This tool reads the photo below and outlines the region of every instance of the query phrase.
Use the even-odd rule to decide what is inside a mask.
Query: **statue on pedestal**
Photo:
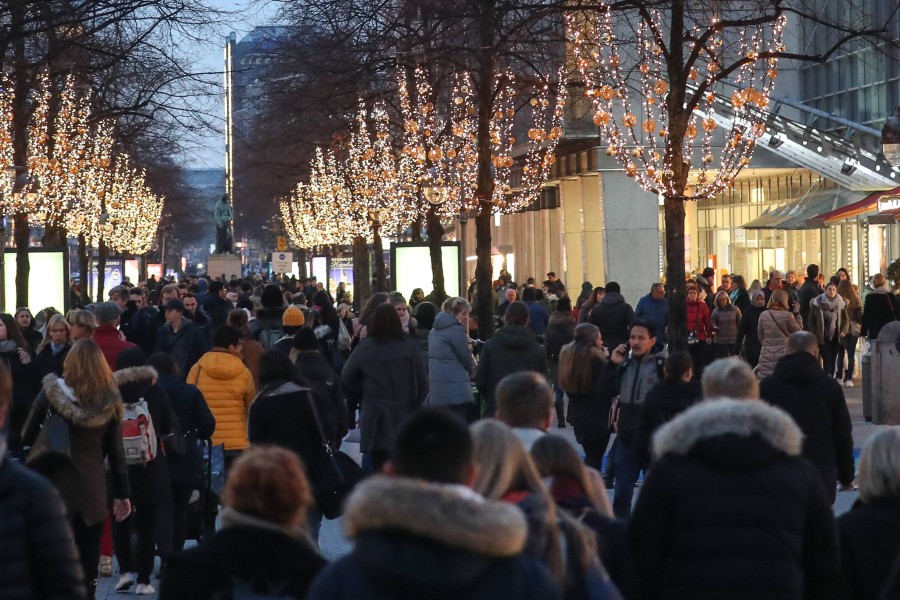
[[[214,215],[216,226],[216,238],[214,254],[228,254],[232,252],[233,238],[233,210],[230,203],[229,197],[226,193],[215,206]]]

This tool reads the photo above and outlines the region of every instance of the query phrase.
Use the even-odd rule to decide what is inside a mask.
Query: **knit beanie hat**
[[[285,310],[282,316],[282,322],[284,327],[302,327],[305,323],[305,316],[300,308],[292,305]]]

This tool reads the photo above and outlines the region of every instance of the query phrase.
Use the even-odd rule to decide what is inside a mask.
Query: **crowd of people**
[[[858,338],[874,339],[900,308],[880,274],[861,297],[843,268],[828,282],[809,264],[805,279],[773,270],[765,285],[726,274],[717,288],[710,269],[689,280],[686,291],[688,350],[667,352],[667,287],[657,281],[632,309],[615,281],[598,288],[586,281],[575,298],[552,272],[539,288],[532,278],[519,287],[506,272],[495,282],[497,331],[486,341],[476,340],[471,297],[437,298],[422,291],[374,293],[355,314],[344,286],[334,296],[315,279],[150,281],[111,289],[106,302],[78,306],[64,316],[51,309],[0,316],[0,499],[0,598],[93,598],[97,576],[111,576],[114,555],[120,567],[115,590],[172,598],[228,598],[250,593],[293,598],[876,598],[900,587],[900,432],[890,428],[871,436],[855,473],[851,422],[842,387],[853,385]],[[343,508],[353,552],[329,565],[317,550],[324,508],[317,502],[331,457],[351,429],[358,429],[364,478]],[[220,529],[186,551],[194,497],[206,484],[203,448],[222,447],[227,478],[221,498]],[[858,506],[836,520],[831,512],[836,490],[860,489]],[[579,449],[551,430],[572,426]]]

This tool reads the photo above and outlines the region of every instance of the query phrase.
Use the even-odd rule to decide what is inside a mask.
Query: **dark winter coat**
[[[848,485],[854,480],[854,467],[852,427],[846,402],[841,385],[823,371],[817,358],[806,352],[798,352],[784,356],[779,360],[772,375],[762,380],[760,387],[760,397],[790,414],[804,435],[802,455],[816,465],[832,503],[835,498],[837,480]]]
[[[261,332],[270,330],[279,331],[283,331],[283,324],[282,319],[285,308],[281,306],[277,307],[264,307],[257,310],[256,318],[249,323],[249,328],[255,340],[260,340]]]
[[[612,293],[608,292],[598,304],[593,307],[589,317],[589,322],[597,326],[600,330],[605,346],[611,350],[628,341],[629,337],[629,327],[635,318],[633,309],[620,293]]]
[[[656,301],[653,297],[651,293],[642,297],[638,302],[635,308],[635,318],[648,320],[654,323],[656,327],[656,338],[661,348],[666,342],[666,337],[665,333],[668,317],[668,301],[665,297]]]
[[[529,311],[530,315],[528,326],[539,336],[544,334],[550,318],[550,314],[547,308],[538,302],[526,301],[525,304]]]
[[[581,444],[589,443],[608,439],[610,433],[609,424],[609,413],[613,399],[616,394],[616,365],[597,357],[592,360],[592,373],[589,391],[585,393],[565,390],[569,398],[567,420],[573,425],[576,439]]]
[[[173,445],[182,441],[173,439],[177,434],[178,424],[169,399],[162,387],[155,382],[157,375],[155,368],[147,366],[138,366],[118,370],[113,375],[122,397],[123,404],[137,403],[142,399],[146,401],[157,440],[157,446],[155,458],[142,465],[129,465],[128,469],[132,503],[138,506],[163,503],[167,498],[170,482],[167,463],[163,446],[163,440],[168,438]]]
[[[747,311],[752,307],[752,302],[748,291],[742,288],[737,291],[732,300],[732,304],[741,310],[742,314],[746,315]]]
[[[524,371],[535,371],[547,377],[548,363],[543,347],[539,344],[533,331],[526,326],[513,324],[509,324],[495,332],[493,336],[482,347],[476,372],[475,381],[484,403],[486,416],[493,416],[496,411],[494,392],[501,379],[509,374]]]
[[[0,600],[77,600],[85,597],[84,578],[65,506],[55,487],[41,476],[11,460],[0,451],[0,552]]]
[[[801,457],[802,433],[785,412],[756,401],[715,400],[703,402],[687,410],[659,430],[654,439],[654,454],[659,457],[647,474],[628,527],[641,579],[643,599],[813,600],[828,597],[838,573],[837,539],[832,511],[815,468]]]
[[[600,513],[586,495],[578,482],[570,478],[553,477],[543,480],[558,508],[590,529],[595,533],[598,557],[625,600],[638,600],[640,587],[633,554],[627,534],[625,521],[606,516]]]
[[[215,420],[201,392],[196,386],[185,383],[181,378],[171,374],[161,373],[157,382],[167,394],[179,426],[179,432],[183,440],[184,453],[168,452],[166,456],[170,480],[174,486],[193,486],[198,484],[202,468],[202,452],[197,444],[198,440],[210,439],[215,429]]]
[[[429,396],[429,405],[448,406],[466,404],[474,402],[471,379],[475,369],[475,361],[468,344],[468,337],[462,323],[452,314],[442,310],[435,318],[428,340],[429,356],[428,360]]]
[[[844,600],[875,600],[889,576],[895,557],[900,556],[900,497],[874,499],[867,503],[858,500],[850,510],[837,518],[841,552],[841,566],[837,598]]]
[[[324,456],[321,436],[309,400],[311,396],[316,404],[316,409],[319,413],[330,404],[330,400],[320,394],[315,397],[311,388],[289,381],[277,380],[267,383],[258,394],[250,408],[248,427],[248,435],[251,445],[270,444],[278,445],[293,451],[301,458],[308,471],[309,478],[314,485],[317,480]],[[333,439],[335,432],[326,430],[325,434],[329,440]]]
[[[176,334],[168,322],[158,329],[156,340],[155,352],[162,352],[169,355],[178,367],[183,379],[187,376],[193,366],[210,348],[206,332],[190,320],[184,317],[181,325]]]
[[[635,432],[633,448],[639,459],[639,464],[645,468],[650,465],[651,455],[651,444],[654,433],[661,427],[702,399],[702,389],[700,381],[692,381],[686,382],[680,380],[674,383],[659,382],[648,392],[644,402],[639,408]]]
[[[175,555],[168,563],[160,590],[161,600],[189,598],[199,600],[239,597],[235,590],[245,585],[262,594],[270,593],[279,598],[305,599],[315,575],[324,567],[326,562],[316,551],[310,541],[290,536],[273,525],[259,519],[243,517],[247,524],[227,526],[215,533],[201,544]]]
[[[570,312],[555,312],[551,317],[547,328],[544,334],[543,346],[548,359],[549,373],[551,383],[558,385],[559,358],[562,347],[574,340],[575,321]]]
[[[346,397],[360,406],[360,450],[364,452],[390,449],[401,421],[409,414],[423,404],[428,394],[428,381],[424,361],[414,339],[408,337],[381,342],[367,335],[351,354],[342,371],[342,380]]]
[[[43,378],[43,389],[36,399],[22,433],[22,441],[27,447],[33,443],[50,409],[59,414],[69,425],[72,470],[61,465],[43,473],[57,488],[65,502],[69,515],[79,515],[87,526],[102,522],[106,518],[108,501],[105,458],[109,467],[112,496],[120,500],[131,496],[122,440],[121,420],[123,413],[121,396],[118,389],[112,388],[101,398],[95,399],[94,408],[86,408],[62,381],[53,374]]]
[[[352,552],[327,566],[315,581],[308,600],[400,600],[424,598],[439,600],[553,600],[561,595],[546,569],[535,559],[522,555],[527,533],[525,518],[515,506],[501,502],[486,501],[461,486],[438,485],[416,480],[375,476],[363,482],[349,499],[344,518],[348,536],[355,541]]]
[[[737,340],[738,330],[741,319],[741,311],[731,304],[724,307],[717,307],[713,310],[710,321],[715,333],[715,343],[733,346]]]
[[[707,306],[708,310],[711,312],[715,307],[715,294],[713,286],[713,283],[701,275],[697,275],[694,280],[701,292],[702,300]]]
[[[210,317],[211,325],[213,330],[222,325],[226,324],[229,311],[234,310],[234,305],[230,301],[215,294],[207,294],[202,300],[198,299],[202,306],[206,314]]]
[[[804,328],[808,330],[810,307],[810,302],[819,295],[822,291],[815,280],[807,278],[797,291],[797,300],[799,304],[799,312]]]
[[[52,346],[48,343],[35,356],[36,365],[35,366],[41,378],[49,374],[54,374],[59,377],[62,376],[64,362],[67,355],[72,346],[72,343],[65,343],[63,347],[57,354],[53,354]]]
[[[40,381],[39,368],[34,357],[29,364],[22,364],[17,348],[9,352],[0,352],[0,362],[9,370],[12,380],[12,400],[9,410],[9,423],[10,431],[9,440],[10,448],[15,451],[20,451],[19,434],[30,412],[36,396],[40,390]]]
[[[895,321],[900,313],[894,296],[883,289],[876,289],[871,291],[866,295],[863,307],[861,335],[871,340],[876,340],[882,327],[888,323]]]
[[[738,331],[736,346],[742,349],[742,354],[752,366],[755,366],[759,360],[761,349],[761,344],[758,333],[758,326],[760,315],[768,309],[764,306],[762,307],[750,306],[746,311],[742,312],[743,316]]]
[[[309,384],[311,388],[324,394],[331,401],[328,405],[320,408],[320,417],[323,421],[323,426],[327,432],[334,432],[334,436],[331,441],[338,447],[340,442],[347,433],[348,413],[348,408],[341,381],[340,375],[335,372],[325,356],[317,350],[301,352],[295,361],[295,365],[299,373]]]
[[[616,371],[616,390],[619,395],[618,407],[617,436],[617,442],[632,446],[636,432],[638,417],[641,407],[650,391],[663,379],[665,357],[659,354],[652,353],[641,357],[628,358],[619,365]]]

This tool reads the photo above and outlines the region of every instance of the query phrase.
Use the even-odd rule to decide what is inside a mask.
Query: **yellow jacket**
[[[202,356],[198,362],[191,368],[187,378],[187,383],[195,385],[199,388],[216,420],[216,426],[212,439],[214,444],[224,444],[226,450],[240,450],[249,447],[247,421],[249,409],[255,395],[255,388],[252,376],[239,357],[226,350],[216,348]]]

